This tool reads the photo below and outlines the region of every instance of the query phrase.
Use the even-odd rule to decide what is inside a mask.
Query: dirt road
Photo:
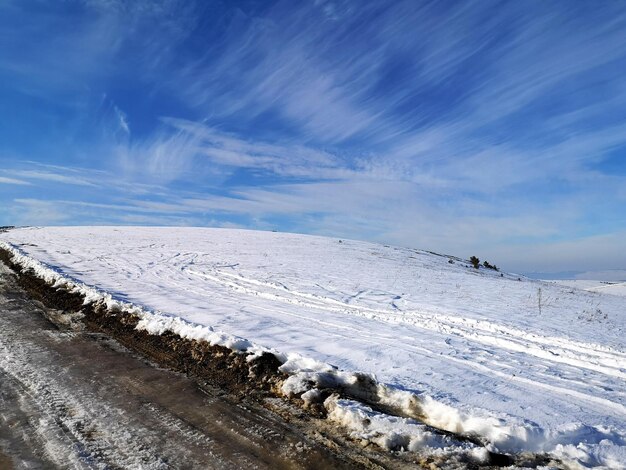
[[[70,328],[60,328],[45,318],[59,314],[34,301],[16,285],[13,273],[0,263],[0,468],[247,468],[339,468],[354,467],[354,462],[329,449],[252,400],[237,399],[214,389],[202,387],[182,375],[155,367],[106,336]]]

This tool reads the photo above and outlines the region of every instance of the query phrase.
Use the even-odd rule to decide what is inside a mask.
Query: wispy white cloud
[[[28,185],[32,184],[27,181],[17,179],[13,178],[4,177],[0,176],[0,184],[24,185]]]
[[[114,109],[116,116],[119,128],[127,135],[130,135],[130,128],[128,122],[128,118],[126,114],[121,109],[114,105]]]
[[[72,216],[52,201],[29,199],[16,199],[12,207],[9,208],[9,211],[13,225],[52,225],[61,224],[71,219]]]
[[[38,170],[12,170],[11,174],[18,176],[27,180],[41,180],[69,185],[84,186],[97,187],[97,184],[84,178],[78,176],[74,174],[63,174],[54,172]]]
[[[3,36],[6,40],[0,44],[0,73],[10,78],[5,85],[19,92],[58,105],[84,107],[92,92],[100,93],[104,84],[114,78],[126,80],[148,77],[171,60],[175,47],[186,39],[198,20],[195,11],[198,5],[194,2],[163,0],[129,2],[112,0],[72,0],[59,4],[51,4],[44,8],[38,8],[29,2],[4,2],[0,7],[5,18],[29,18],[29,21],[3,22]],[[121,121],[127,124],[125,116]]]
[[[163,118],[164,127],[148,139],[115,149],[119,165],[125,174],[136,178],[143,174],[150,178],[163,182],[181,179],[194,179],[221,180],[237,169],[243,168],[271,174],[282,177],[298,177],[310,179],[342,178],[353,174],[345,160],[334,154],[296,143],[270,143],[257,140],[248,140],[196,122],[181,119]]]
[[[139,197],[150,195],[161,197],[171,192],[167,188],[154,184],[137,181],[131,181],[120,178],[119,174],[111,171],[69,166],[45,164],[27,160],[16,160],[10,162],[6,161],[2,164],[6,167],[0,170],[4,174],[10,175],[10,177],[1,177],[2,179],[22,182],[18,184],[26,186],[36,186],[46,189],[56,188],[55,194],[59,194],[58,189],[76,187],[89,190],[98,197],[102,197],[102,189],[109,191],[113,194],[119,193],[132,197]],[[12,165],[12,169],[6,168]],[[17,180],[14,176],[21,178]]]
[[[416,6],[414,2],[396,2],[391,5],[351,5],[340,23],[324,21],[324,3],[295,8],[288,3],[280,2],[261,17],[239,15],[231,22],[238,34],[229,35],[219,51],[182,70],[182,93],[197,107],[208,108],[219,117],[241,116],[253,117],[272,111],[299,125],[304,132],[324,142],[338,142],[358,135],[366,141],[406,148],[413,136],[431,128],[445,130],[444,138],[462,138],[533,103],[557,86],[625,57],[626,47],[614,46],[623,43],[626,17],[618,11],[601,14],[595,24],[567,5],[555,3],[548,9],[534,3],[533,8],[487,2],[473,2],[446,6],[427,4]],[[484,63],[482,70],[469,74],[474,80],[463,83],[464,94],[451,96],[447,108],[434,109],[428,101],[428,91],[444,92],[440,83],[466,74],[465,69],[470,66],[479,67]]]

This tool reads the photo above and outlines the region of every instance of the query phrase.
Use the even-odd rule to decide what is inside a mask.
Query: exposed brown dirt
[[[13,465],[11,459],[7,456],[0,452],[0,468],[6,470],[13,470]]]

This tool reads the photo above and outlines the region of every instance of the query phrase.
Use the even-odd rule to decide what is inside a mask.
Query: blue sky
[[[0,9],[0,224],[27,225],[112,224],[137,225],[194,225],[272,229],[379,241],[465,256],[475,254],[513,271],[624,269],[626,261],[626,6],[614,1],[325,1],[143,1],[101,0],[79,1],[3,0]]]

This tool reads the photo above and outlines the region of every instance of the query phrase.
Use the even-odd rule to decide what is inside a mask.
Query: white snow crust
[[[578,289],[586,290],[592,292],[600,292],[606,294],[618,295],[626,297],[626,281],[608,281],[586,280],[580,280],[564,280],[548,281],[560,285],[574,287]]]
[[[468,267],[468,261],[417,250],[333,238],[228,229],[119,227],[22,228],[0,234],[0,244],[14,252],[16,261],[54,284],[85,293],[88,302],[104,302],[109,308],[133,312],[141,317],[140,327],[156,335],[169,330],[188,338],[201,339],[254,356],[269,350],[284,363],[281,369],[290,375],[282,391],[311,402],[319,399],[318,388],[341,386],[357,399],[385,406],[406,418],[377,414],[361,403],[336,399],[324,402],[330,417],[366,439],[388,448],[433,448],[442,453],[450,444],[481,459],[481,450],[439,441],[409,417],[420,418],[428,425],[448,431],[478,436],[494,452],[547,452],[574,467],[626,468],[626,297],[604,293],[603,289],[583,290],[567,285],[536,281],[510,274]]]

